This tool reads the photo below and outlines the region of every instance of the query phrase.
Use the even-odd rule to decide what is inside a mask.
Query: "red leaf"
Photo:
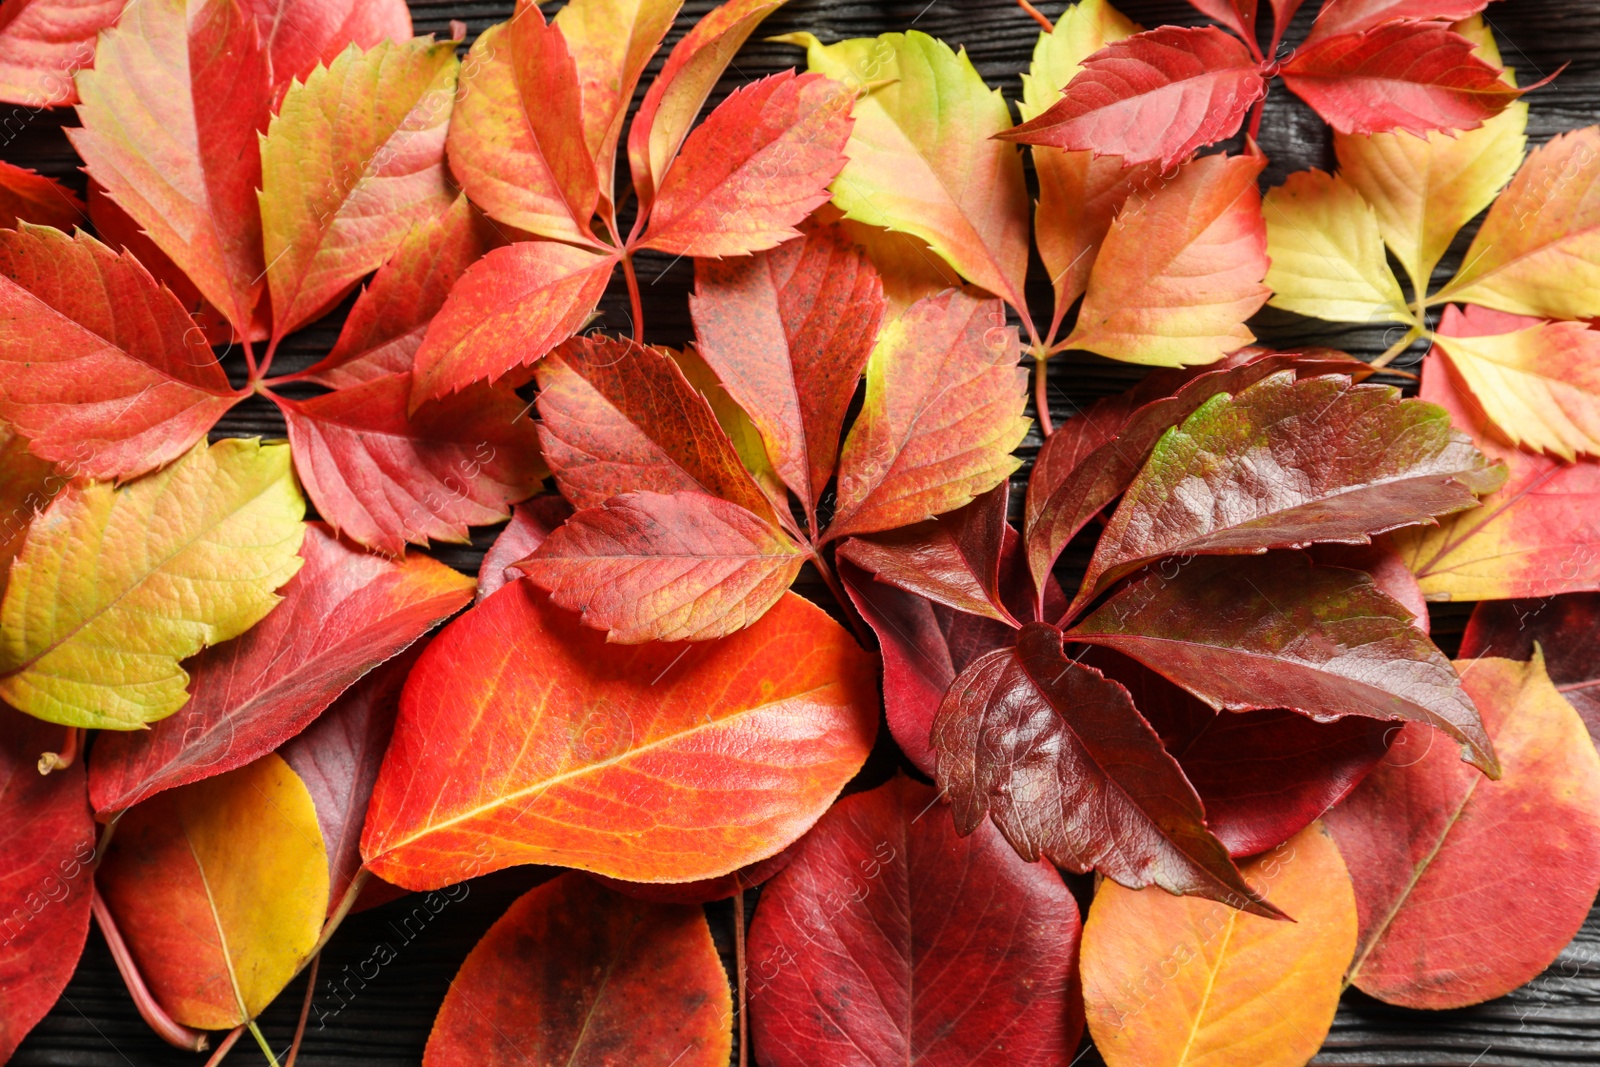
[[[732,1005],[726,977],[703,913],[696,907],[646,903],[613,893],[578,874],[568,873],[537,887],[518,899],[475,946],[450,984],[424,1053],[423,1067],[527,1067],[532,1064],[560,1064],[577,1067],[623,1064],[651,1067],[726,1067],[730,1055]]]
[[[877,580],[969,614],[988,617],[1003,623],[1016,623],[1003,601],[1001,587],[1002,549],[1008,539],[1016,539],[1006,522],[1009,482],[1001,482],[997,487],[960,510],[939,516],[936,520],[868,538],[851,538],[838,549],[838,555],[875,574]]]
[[[753,626],[724,639],[687,646],[611,644],[552,605],[526,581],[509,584],[442,631],[423,654],[406,685],[398,724],[369,811],[361,852],[376,875],[410,889],[434,888],[519,863],[553,863],[635,881],[692,881],[722,875],[778,852],[807,830],[864,762],[872,746],[877,720],[876,667],[836,622],[791,593]],[[460,773],[460,754],[471,753],[477,765],[470,776]],[[459,714],[469,704],[482,714]]]
[[[1085,292],[1097,252],[1130,196],[1160,185],[1160,168],[1149,164],[1126,168],[1119,156],[1098,156],[1086,151],[1074,152],[1037,146],[1032,153],[1040,188],[1035,217],[1035,241],[1056,295],[1050,334],[1055,335],[1072,304]]]
[[[1041,115],[997,136],[1007,140],[1120,156],[1126,166],[1157,161],[1165,171],[1187,158],[1198,148],[1236,134],[1248,109],[1265,94],[1266,84],[1250,51],[1237,39],[1215,28],[1168,27],[1147,31],[1110,44],[1084,61],[1082,70],[1064,89],[1064,97]]]
[[[705,398],[694,390],[669,354],[630,341],[602,336],[576,338],[546,358],[537,368],[540,442],[562,493],[579,508],[596,507],[617,494],[636,490],[663,493],[697,490],[736,504],[767,520],[776,520],[773,508],[743,465]]]
[[[478,574],[476,601],[480,601],[520,575],[509,573],[509,567],[530,555],[563,523],[574,514],[572,506],[559,494],[543,493],[513,507],[511,520],[497,537],[483,558]]]
[[[777,528],[740,506],[703,493],[687,491],[667,495],[639,491],[613,497],[602,506],[580,510],[517,567],[536,584],[550,591],[554,604],[579,613],[582,624],[608,631],[607,640],[625,645],[653,641],[702,641],[727,635],[753,624],[785,594],[807,556]]]
[[[615,891],[637,899],[654,903],[699,905],[729,898],[746,890],[763,884],[787,866],[793,858],[797,845],[785,849],[771,857],[721,877],[685,883],[649,883],[629,882],[600,875],[589,875],[595,880]]]
[[[87,208],[77,195],[56,181],[32,170],[0,161],[0,227],[14,229],[22,221],[69,231],[87,221]]]
[[[533,495],[546,473],[538,458],[535,428],[524,416],[528,406],[507,386],[474,385],[407,417],[407,398],[414,393],[411,373],[399,373],[302,401],[274,397],[284,414],[300,480],[322,516],[343,535],[369,547],[398,556],[408,543],[426,545],[429,540],[466,542],[469,526],[497,523],[507,517],[510,503]]]
[[[1368,545],[1324,544],[1310,546],[1307,553],[1316,565],[1342,567],[1367,572],[1380,590],[1413,614],[1412,625],[1425,634],[1430,633],[1430,620],[1426,598],[1404,559],[1394,548],[1387,538],[1381,538]]]
[[[486,31],[477,39],[463,64],[458,109],[450,125],[448,149],[451,170],[467,194],[492,218],[536,235],[590,245],[595,244],[590,225],[600,194],[595,166],[584,140],[578,74],[560,27],[549,25],[535,3],[520,0],[511,19]]]
[[[0,416],[30,440],[33,452],[80,476],[104,479],[135,477],[185,454],[238,399],[201,332],[170,292],[166,291],[127,253],[118,255],[85,233],[70,237],[58,231],[24,224],[19,230],[0,230]]]
[[[1596,744],[1600,746],[1600,667],[1594,652],[1600,645],[1600,593],[1579,593],[1544,599],[1521,599],[1481,602],[1474,610],[1462,640],[1461,658],[1500,657],[1517,660],[1531,660],[1536,647],[1541,651],[1549,677],[1562,696],[1578,711]]]
[[[1302,4],[1305,0],[1270,0],[1274,15],[1274,32],[1268,54],[1276,54],[1284,35]]]
[[[1255,42],[1255,28],[1257,13],[1257,0],[1190,0],[1191,5],[1204,14],[1227,27],[1249,44]]]
[[[78,100],[73,75],[93,64],[97,34],[115,24],[125,5],[125,0],[11,0],[0,13],[0,101],[37,109],[74,103]]]
[[[1157,733],[1202,800],[1207,826],[1235,858],[1260,854],[1291,838],[1352,790],[1383,756],[1400,726],[1355,716],[1325,724],[1288,710],[1216,711],[1147,667],[1108,649],[1090,647],[1078,659],[1128,689],[1137,708]]]
[[[1491,775],[1499,773],[1478,714],[1446,657],[1411,624],[1411,613],[1380,592],[1365,573],[1334,567],[1313,567],[1304,553],[1279,553],[1267,556],[1170,560],[1126,585],[1067,635],[1069,639],[1112,648],[1147,665],[1219,710],[1293,709],[1323,722],[1349,715],[1425,722],[1463,744],[1463,756]]]
[[[1222,845],[1206,828],[1200,799],[1134,706],[1126,689],[1063,655],[1060,632],[1044,623],[1030,623],[1021,630],[1016,648],[993,651],[974,661],[953,683],[934,723],[933,745],[937,753],[937,781],[953,803],[957,830],[970,834],[987,814],[1021,856],[1031,861],[1043,855],[1058,865],[1082,873],[1092,869],[1132,889],[1154,884],[1175,893],[1205,896],[1266,917],[1284,917],[1245,883]]]
[[[820,74],[785,71],[737,89],[685,140],[682,150],[662,179],[642,246],[673,254],[701,257],[741,256],[771,248],[800,234],[795,226],[830,198],[827,186],[845,165],[843,150],[851,130],[850,106],[855,96]]]
[[[1460,1007],[1503,995],[1536,978],[1574,937],[1591,910],[1600,882],[1600,759],[1571,707],[1555,692],[1537,659],[1528,664],[1493,658],[1459,662],[1464,677],[1504,763],[1504,777],[1492,782],[1454,760],[1452,752],[1413,725],[1405,728],[1383,763],[1326,819],[1353,879],[1361,930],[1349,978],[1357,988],[1389,1003],[1432,1009]]]
[[[161,791],[226,772],[258,759],[301,731],[365,673],[404,650],[432,627],[471,601],[472,581],[430,558],[416,554],[394,562],[344,545],[320,524],[308,524],[301,551],[305,564],[282,590],[282,601],[264,620],[238,638],[213,647],[189,662],[190,700],[179,712],[140,732],[107,732],[97,740],[91,761],[90,796],[98,812],[119,812]]]
[[[628,152],[634,188],[641,214],[652,206],[658,188],[712,88],[756,26],[786,0],[728,0],[706,14],[673,48],[659,74],[651,84],[629,127]]]
[[[1474,130],[1526,92],[1504,83],[1499,70],[1474,55],[1475,44],[1439,23],[1389,23],[1361,33],[1330,37],[1302,48],[1280,70],[1286,87],[1307,102],[1326,121],[1343,135],[1404,131],[1420,135],[1436,129]]]
[[[93,70],[78,75],[80,128],[66,131],[90,173],[242,334],[248,333],[265,274],[257,190],[262,183],[258,131],[266,125],[271,92],[267,55],[260,47],[255,23],[232,0],[203,0],[191,16],[187,0],[143,0],[129,6],[116,28],[101,35]]]
[[[1440,20],[1446,22],[1460,21],[1484,9],[1490,0],[1337,0],[1323,4],[1307,40],[1308,44],[1337,35],[1357,34],[1389,22],[1401,20]]]
[[[87,804],[81,760],[44,776],[37,769],[40,754],[61,748],[64,729],[24,715],[0,703],[0,828],[0,868],[6,872],[0,883],[0,985],[7,991],[0,1001],[0,1062],[7,1062],[24,1036],[51,1010],[75,970],[87,936],[96,829]]]
[[[393,729],[402,687],[425,643],[418,643],[354,683],[306,728],[277,750],[310,792],[327,852],[329,868],[329,912],[336,910],[361,865],[359,840],[369,800]]]
[[[243,7],[254,17],[263,49],[268,55],[275,93],[281,94],[292,78],[303,81],[318,64],[328,65],[351,43],[365,50],[386,39],[401,43],[414,36],[409,11],[403,0],[244,0]]]
[[[539,359],[588,321],[612,273],[617,258],[550,241],[526,241],[495,249],[469,267],[431,323],[415,356],[416,377],[411,409],[485,379],[494,381]]]
[[[452,287],[468,268],[497,244],[495,229],[462,194],[446,212],[413,227],[391,259],[382,266],[355,300],[334,345],[324,358],[302,373],[306,379],[334,388],[360,384],[386,375],[410,370],[430,320],[443,306]]]
[[[690,297],[699,353],[758,428],[774,468],[812,514],[835,469],[845,415],[875,339],[885,308],[880,280],[871,263],[837,226],[807,228],[804,236],[758,256],[696,260],[696,292]]]
[[[796,848],[796,859],[765,888],[749,934],[751,1033],[761,1063],[770,1067],[870,1067],[890,1063],[951,1067],[1003,1062],[1010,1067],[1042,1067],[1067,1062],[1079,1044],[1084,1020],[1076,973],[1080,926],[1075,902],[1058,875],[1045,865],[1023,863],[990,826],[958,838],[931,788],[901,776],[882,787],[843,799]]]

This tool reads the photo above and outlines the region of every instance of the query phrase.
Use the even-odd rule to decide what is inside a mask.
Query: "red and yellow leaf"
[[[4,594],[12,560],[20,552],[32,521],[67,484],[67,479],[55,473],[54,466],[30,453],[27,440],[17,435],[5,424],[0,422],[0,517],[0,575],[0,595]]]
[[[1462,660],[1491,656],[1528,661],[1537,647],[1543,656],[1548,675],[1558,691],[1578,711],[1596,742],[1600,746],[1600,666],[1592,652],[1600,638],[1600,594],[1586,593],[1547,599],[1526,599],[1482,602],[1475,608],[1461,642]]]
[[[318,64],[329,66],[351,43],[366,51],[386,39],[397,43],[409,40],[413,35],[409,9],[403,0],[244,0],[242,5],[255,19],[261,43],[270,60],[274,92],[279,96],[294,78],[304,83]]]
[[[12,0],[0,21],[0,100],[36,109],[77,103],[74,75],[93,64],[97,35],[115,24],[127,0]]]

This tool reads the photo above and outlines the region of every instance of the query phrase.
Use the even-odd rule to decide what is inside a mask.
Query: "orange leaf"
[[[395,733],[370,806],[361,852],[375,874],[406,888],[427,889],[519,863],[552,863],[634,881],[687,881],[718,876],[780,851],[810,827],[864,762],[874,740],[878,710],[875,661],[823,612],[791,593],[753,626],[721,640],[676,648],[663,643],[615,646],[552,605],[527,582],[513,582],[445,629],[422,655],[407,684]]]
[[[87,219],[87,208],[77,195],[56,181],[34,171],[0,161],[0,227],[16,229],[19,220],[69,231],[75,226],[83,225]]]
[[[1083,932],[1082,971],[1089,1030],[1108,1067],[1169,1067],[1205,1063],[1275,1067],[1302,1067],[1318,1050],[1331,1025],[1341,992],[1340,980],[1356,939],[1356,905],[1344,863],[1325,829],[1315,823],[1285,843],[1244,866],[1243,873],[1295,918],[1294,922],[1274,922],[1195,897],[1175,897],[1153,888],[1133,891],[1106,880],[1097,891]]]
[[[726,1067],[730,1056],[732,1004],[727,979],[702,911],[693,906],[648,903],[615,893],[578,874],[568,872],[525,894],[491,927],[462,964],[436,1018],[423,1059],[423,1067],[526,1067],[531,1064],[562,1064],[568,1067]]]
[[[1580,717],[1551,684],[1539,651],[1528,663],[1490,657],[1457,662],[1465,684],[1478,706],[1500,757],[1503,776],[1494,782],[1455,761],[1451,746],[1435,745],[1426,733],[1408,725],[1381,764],[1327,818],[1355,882],[1362,936],[1349,977],[1358,988],[1386,1002],[1417,1008],[1457,1008],[1503,995],[1538,976],[1578,932],[1600,890],[1600,759]]]

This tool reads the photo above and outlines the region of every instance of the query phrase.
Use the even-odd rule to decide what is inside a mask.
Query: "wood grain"
[[[552,872],[533,868],[503,872],[472,884],[466,897],[430,910],[422,896],[409,897],[349,919],[324,954],[312,1018],[300,1063],[307,1067],[416,1064],[451,976],[477,939],[517,895]],[[1508,997],[1471,1009],[1431,1014],[1390,1008],[1356,993],[1347,994],[1318,1064],[1468,1067],[1600,1064],[1600,915],[1600,909],[1546,975]],[[793,0],[766,23],[762,37],[806,29],[826,40],[914,28],[966,47],[983,77],[1014,99],[1038,29],[1010,0]],[[1488,11],[1508,62],[1532,78],[1571,64],[1555,83],[1531,96],[1530,139],[1539,144],[1562,131],[1600,121],[1600,5],[1593,0],[1505,0]],[[192,1065],[202,1061],[161,1044],[137,1017],[99,935],[92,933],[85,959],[55,1010],[24,1043],[12,1062],[18,1065]],[[69,113],[0,108],[0,159],[37,168],[82,190],[84,181],[60,128],[75,122]],[[1261,142],[1272,161],[1264,180],[1275,185],[1293,170],[1333,164],[1326,127],[1281,88],[1269,97]],[[640,256],[647,334],[654,343],[680,344],[691,337],[686,298],[693,279],[690,262]],[[1058,423],[1090,400],[1127,388],[1142,371],[1087,355],[1068,355],[1051,366],[1051,412]],[[1370,357],[1388,346],[1381,328],[1332,328],[1268,309],[1252,324],[1265,341],[1283,347],[1316,342]],[[510,2],[412,0],[417,32],[447,35],[450,19],[463,20],[472,36],[509,15]],[[800,62],[798,50],[753,39],[740,53],[719,91]],[[284,435],[282,420],[270,404],[258,397],[236,408],[217,429],[217,436]],[[276,366],[286,371],[303,367],[328,350],[342,314],[287,339]],[[263,1029],[281,1053],[287,1046],[304,990],[304,979],[293,982],[262,1020]],[[1147,26],[1165,22],[1195,25],[1203,22],[1182,0],[1123,0],[1122,9]],[[477,530],[470,546],[442,546],[439,558],[471,572],[496,531]],[[1445,605],[1434,611],[1435,633],[1452,653],[1469,606]],[[628,330],[627,298],[619,283],[602,302],[604,328]],[[709,909],[715,935],[731,972],[732,907],[725,902]],[[1036,260],[1029,279],[1029,299],[1048,320],[1049,287]],[[1074,580],[1087,559],[1088,542],[1071,545],[1060,566],[1062,579]],[[709,0],[687,0],[669,43],[713,5]],[[1469,227],[1438,268],[1440,280],[1454,271],[1475,227]],[[265,1061],[247,1039],[228,1058],[235,1066]],[[1288,40],[1301,40],[1318,5],[1308,2]],[[890,765],[874,760],[861,784],[882,780]],[[397,956],[387,967],[373,962],[378,945],[387,945]],[[826,591],[802,577],[802,591],[824,603]],[[237,352],[224,361],[237,382],[244,376]],[[1402,369],[1421,359],[1420,345],[1396,361]],[[1053,18],[1065,5],[1057,0],[1039,5]],[[1039,441],[1031,436],[1022,449],[1030,463]],[[1100,1059],[1088,1049],[1077,1064],[1088,1067]]]

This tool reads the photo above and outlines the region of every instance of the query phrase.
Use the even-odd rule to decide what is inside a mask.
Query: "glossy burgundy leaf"
[[[1387,23],[1362,33],[1338,35],[1304,46],[1280,70],[1286,87],[1304,100],[1339,133],[1366,134],[1401,131],[1420,135],[1436,129],[1475,129],[1526,92],[1505,84],[1498,70],[1474,54],[1475,44],[1440,23]]]
[[[1116,579],[1152,561],[1173,554],[1248,554],[1324,541],[1365,544],[1371,536],[1477,506],[1477,493],[1493,491],[1504,480],[1504,470],[1490,465],[1466,435],[1452,428],[1446,410],[1421,400],[1402,399],[1394,387],[1358,385],[1339,375],[1296,381],[1293,372],[1280,371],[1236,393],[1214,395],[1159,441],[1119,504],[1097,546],[1074,608],[1081,607]]]
[[[0,1062],[8,1061],[24,1036],[51,1010],[75,970],[87,936],[96,830],[87,802],[81,760],[44,776],[37,769],[41,753],[60,749],[65,733],[64,728],[40,721],[0,703],[0,873],[0,984],[6,991],[0,1002]]]
[[[1155,371],[1127,393],[1099,400],[1086,411],[1064,422],[1041,448],[1029,480],[1024,512],[1029,566],[1037,582],[1047,573],[1069,540],[1128,487],[1160,437],[1212,397],[1222,392],[1235,392],[1284,369],[1294,369],[1297,374],[1344,373],[1363,378],[1368,372],[1360,361],[1342,356],[1318,357],[1256,351],[1229,357],[1221,364],[1194,371]]]
[[[1294,836],[1355,787],[1383,756],[1400,728],[1391,723],[1353,716],[1333,723],[1318,723],[1289,710],[1217,711],[1143,665],[1108,649],[1089,647],[1078,659],[1128,688],[1136,707],[1153,727],[1202,800],[1207,826],[1236,858],[1261,854]]]
[[[1319,566],[1334,566],[1364,571],[1370,575],[1378,588],[1413,615],[1412,624],[1424,634],[1430,633],[1431,625],[1426,599],[1415,576],[1388,538],[1381,538],[1368,545],[1320,544],[1312,546],[1307,550],[1313,562]]]
[[[792,861],[796,846],[791,846],[773,856],[721,877],[683,883],[649,883],[629,882],[600,875],[591,875],[596,881],[620,893],[653,903],[698,905],[725,899],[765,883],[782,870]]]
[[[512,565],[532,554],[552,532],[573,515],[573,507],[559,494],[543,493],[525,502],[514,505],[511,518],[485,554],[479,568],[476,600],[480,601],[519,575],[508,571]]]
[[[877,576],[877,580],[970,614],[985,616],[1001,622],[1014,622],[1004,603],[1000,586],[1002,553],[1009,531],[1006,520],[1009,483],[1004,482],[963,508],[926,522],[885,534],[846,540],[838,554]]]
[[[655,492],[700,491],[737,504],[764,518],[775,518],[772,506],[749,474],[706,399],[695,391],[670,355],[630,340],[588,336],[571,340],[537,366],[539,435],[546,459],[564,495],[579,508],[593,507],[620,493],[638,490]]]
[[[34,109],[76,103],[75,73],[93,64],[97,34],[115,24],[127,0],[11,0],[0,12],[0,100]]]
[[[1556,689],[1580,713],[1591,736],[1600,746],[1600,661],[1595,654],[1600,645],[1600,593],[1577,593],[1547,598],[1481,602],[1474,610],[1461,643],[1461,658],[1499,657],[1517,660],[1530,660],[1536,646],[1541,650],[1547,672]]]
[[[192,678],[188,704],[147,731],[105,733],[96,742],[91,763],[90,793],[97,812],[119,812],[158,792],[225,772],[257,759],[300,732],[357,679],[402,650],[471,600],[472,580],[419,553],[396,562],[347,546],[320,524],[310,524],[302,544],[303,567],[282,590],[282,603],[243,636],[208,649],[187,665]]]
[[[67,231],[87,221],[87,208],[74,192],[50,178],[31,170],[0,161],[0,227],[16,229],[19,220]]]
[[[559,1064],[568,1067],[724,1067],[730,1058],[732,1005],[727,980],[703,912],[697,907],[648,903],[614,893],[577,873],[565,873],[518,898],[476,945],[451,982],[423,1054],[423,1067],[524,1067]]]
[[[362,863],[358,844],[367,808],[393,728],[404,682],[426,642],[414,645],[353,683],[306,728],[283,744],[278,752],[309,790],[326,849],[329,867],[329,912],[336,910]]]
[[[796,225],[829,199],[828,185],[845,165],[844,146],[850,135],[853,94],[821,74],[786,71],[738,88],[690,134],[661,182],[642,245],[671,254],[710,257],[738,256],[766,250],[799,235]]]
[[[901,776],[874,790],[842,799],[796,848],[796,859],[765,888],[751,926],[747,950],[752,1037],[757,1059],[766,1067],[873,1067],[891,1063],[931,1067],[1043,1067],[1067,1062],[1078,1047],[1084,1022],[1076,972],[1080,925],[1075,901],[1054,869],[1019,859],[992,826],[958,837],[934,789]]]
[[[952,802],[957,829],[970,834],[987,815],[1026,860],[1044,857],[1079,874],[1092,869],[1132,889],[1154,884],[1175,893],[1205,896],[1266,917],[1283,917],[1243,880],[1224,847],[1206,827],[1201,800],[1121,685],[1064,656],[1060,631],[1044,623],[1030,623],[1022,629],[1016,646],[984,654],[955,679],[935,720],[932,737],[937,756],[936,781]]]
[[[1356,34],[1396,20],[1440,20],[1446,22],[1460,21],[1484,9],[1490,0],[1336,0],[1323,4],[1307,40],[1311,42],[1338,35]]]
[[[1378,590],[1368,574],[1339,567],[1314,567],[1302,552],[1246,557],[1204,557],[1168,561],[1130,582],[1069,633],[1069,639],[1108,647],[1142,662],[1220,710],[1292,709],[1324,722],[1350,715],[1428,723],[1462,744],[1464,757],[1491,774],[1497,773],[1494,755],[1477,712],[1449,661],[1412,623],[1412,613]]]
[[[1168,170],[1191,155],[1198,147],[1231,137],[1238,130],[1248,109],[1265,94],[1266,84],[1251,53],[1241,41],[1215,28],[1161,27],[1114,42],[1084,61],[1082,71],[1065,87],[1063,98],[1037,117],[999,135],[1006,140],[1121,156],[1127,165],[1156,162]]]
[[[696,260],[696,290],[690,299],[699,353],[757,427],[774,468],[811,515],[835,469],[845,415],[876,336],[885,306],[878,274],[864,253],[836,226],[806,228],[803,237],[756,256]]]
[[[495,381],[516,369],[531,364],[587,323],[612,273],[616,258],[553,241],[521,241],[492,251],[471,265],[451,290],[448,299],[430,324],[415,355],[412,409],[481,380]]]
[[[183,307],[128,253],[117,254],[84,232],[71,237],[58,231],[24,224],[19,230],[0,230],[0,416],[29,438],[33,452],[82,476],[104,479],[135,477],[183,455],[238,400],[215,356]]]
[[[409,370],[429,324],[444,304],[451,289],[471,265],[498,244],[494,228],[462,194],[446,212],[413,227],[391,259],[381,267],[353,303],[335,344],[325,357],[303,373],[307,379],[334,388],[360,384],[391,374]]]
[[[394,556],[403,552],[407,544],[426,545],[429,540],[466,542],[469,526],[497,523],[507,517],[510,503],[533,495],[546,473],[538,455],[537,434],[527,414],[527,404],[505,385],[474,384],[408,416],[405,409],[413,391],[412,374],[404,371],[303,401],[274,397],[284,414],[300,480],[323,518],[351,540]]]
[[[303,80],[320,63],[327,66],[351,43],[365,50],[386,39],[401,42],[413,37],[409,9],[403,0],[244,0],[242,6],[254,17],[261,45],[268,55],[274,88],[280,94],[293,78]]]
[[[776,526],[736,504],[700,492],[680,491],[669,495],[643,491],[616,495],[601,506],[580,510],[516,568],[548,591],[555,605],[579,613],[582,624],[608,631],[607,640],[626,645],[652,641],[702,641],[725,636],[753,624],[785,594],[807,555]]]

